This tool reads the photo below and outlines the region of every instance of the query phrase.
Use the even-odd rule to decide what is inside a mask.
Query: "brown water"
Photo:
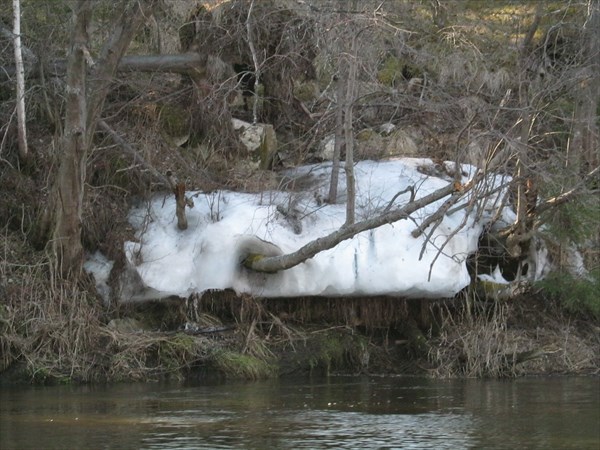
[[[600,378],[537,378],[506,381],[484,380],[454,380],[446,381],[398,377],[330,377],[248,383],[196,384],[129,384],[87,387],[0,387],[0,449],[221,449],[234,448],[257,449],[472,449],[600,449]]]

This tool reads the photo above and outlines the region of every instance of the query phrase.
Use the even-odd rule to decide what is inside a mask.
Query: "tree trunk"
[[[83,250],[81,242],[81,214],[85,176],[85,164],[87,151],[87,121],[86,84],[86,56],[88,41],[88,27],[91,15],[91,3],[85,0],[81,0],[74,6],[71,45],[67,66],[66,111],[64,133],[60,143],[61,151],[59,169],[56,184],[56,210],[53,246],[61,271],[66,276],[79,274]]]
[[[332,169],[327,203],[334,204],[337,202],[337,192],[339,181],[340,158],[344,135],[343,130],[343,111],[342,98],[344,98],[344,84],[340,73],[337,83],[336,91],[337,93],[337,100],[336,117],[334,143],[334,151],[332,159]]]
[[[356,197],[355,190],[354,163],[353,152],[354,146],[353,123],[353,109],[356,74],[357,69],[356,52],[356,37],[353,37],[352,42],[351,51],[348,57],[348,64],[349,68],[344,107],[344,140],[346,147],[345,165],[346,185],[346,219],[345,226],[352,225],[355,221],[355,201]]]
[[[20,0],[13,0],[13,24],[14,46],[14,50],[16,74],[16,103],[18,131],[18,142],[19,152],[21,159],[26,159],[28,155],[28,147],[26,133],[25,95],[24,67],[23,63],[20,30]]]
[[[575,170],[577,175],[585,172],[597,166],[600,162],[600,136],[597,121],[597,111],[600,98],[600,4],[596,1],[590,3],[590,9],[584,32],[584,55],[587,60],[587,66],[579,73],[579,81],[575,90],[575,108],[573,122],[572,142],[569,151],[569,163],[571,170]]]
[[[91,76],[93,81],[90,85],[88,104],[88,144],[91,144],[91,139],[102,110],[107,95],[111,88],[113,80],[120,62],[131,41],[139,28],[150,15],[152,7],[156,0],[145,0],[133,2],[123,0],[121,4],[121,15],[112,27],[113,31],[104,44]]]
[[[206,66],[207,56],[196,53],[183,53],[181,54],[159,55],[138,55],[124,56],[119,62],[117,69],[118,72],[158,72],[181,73],[199,73],[204,74],[206,70]],[[63,59],[58,59],[50,61],[44,71],[45,76],[55,77],[64,76],[67,69],[67,60]],[[16,67],[4,67],[0,74],[0,82],[7,81],[12,77],[16,75]],[[31,78],[39,77],[42,73],[31,62],[25,72],[26,77]]]
[[[52,204],[55,221],[52,244],[63,276],[79,276],[83,257],[83,249],[81,241],[81,226],[87,154],[92,142],[94,131],[119,62],[140,25],[147,17],[154,0],[131,3],[125,0],[120,5],[121,14],[112,27],[113,31],[102,48],[99,59],[94,63],[87,47],[88,37],[87,28],[90,20],[92,3],[86,0],[79,0],[74,9],[74,20],[70,54],[67,64],[67,89],[66,112],[64,134],[61,140],[61,153],[59,159],[59,171],[55,186],[55,197]],[[87,62],[94,65],[90,76],[91,81],[87,90],[86,75]]]
[[[258,121],[258,107],[257,94],[259,85],[261,81],[261,65],[258,60],[258,57],[254,42],[252,30],[252,13],[254,6],[254,0],[252,0],[249,7],[246,22],[246,26],[248,45],[250,49],[252,57],[254,69],[254,82],[253,91],[254,95],[252,97],[253,101],[252,106],[252,114],[253,120],[252,122],[255,126]]]

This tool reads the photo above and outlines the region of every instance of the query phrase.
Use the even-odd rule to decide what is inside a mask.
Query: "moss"
[[[295,97],[299,100],[303,102],[309,102],[314,101],[318,97],[319,93],[319,88],[317,83],[313,81],[301,82],[295,81],[293,91]]]
[[[250,253],[243,261],[243,265],[247,268],[252,269],[252,265],[257,262],[264,258],[264,255]]]
[[[351,334],[344,332],[335,331],[318,335],[313,342],[308,344],[309,348],[309,357],[306,362],[308,370],[312,372],[316,369],[321,369],[327,374],[336,370],[345,370],[360,371],[364,369],[368,366],[370,356],[369,351],[369,342],[366,337],[355,334]]]
[[[269,362],[250,355],[228,350],[221,349],[215,352],[212,359],[212,362],[216,369],[223,373],[226,378],[233,378],[254,380],[272,377],[277,373],[276,367]]]
[[[157,366],[158,366],[169,372],[176,371],[183,367],[187,367],[194,358],[198,344],[195,338],[191,336],[180,333],[169,339],[157,343]]]
[[[507,284],[503,283],[497,283],[492,281],[484,280],[478,280],[476,286],[476,291],[478,296],[485,299],[496,300],[501,298],[503,293],[507,290]]]
[[[190,131],[190,118],[188,112],[181,108],[175,105],[163,105],[161,108],[159,118],[161,130],[166,140],[177,146],[183,145],[189,139]]]
[[[374,129],[369,128],[361,130],[357,133],[356,138],[358,141],[362,141],[362,142],[370,140],[374,136],[378,134],[373,130]]]
[[[384,62],[377,75],[379,82],[387,86],[397,87],[401,81],[422,76],[422,70],[413,64],[403,59],[392,56],[389,56]]]
[[[259,168],[263,170],[267,170],[271,165],[272,160],[274,156],[277,151],[277,139],[272,125],[265,125],[260,145],[257,152],[260,160],[259,164]]]
[[[332,368],[341,366],[344,360],[345,348],[344,344],[339,335],[335,334],[326,334],[320,342],[320,350],[315,359],[315,367],[318,366],[323,367],[328,374]]]

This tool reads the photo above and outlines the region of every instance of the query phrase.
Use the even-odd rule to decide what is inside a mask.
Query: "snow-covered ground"
[[[340,203],[332,205],[319,201],[327,196],[331,163],[300,167],[288,173],[283,182],[294,191],[273,191],[254,194],[219,191],[209,193],[190,192],[195,204],[194,208],[186,210],[189,226],[185,231],[178,230],[175,214],[175,201],[172,194],[157,195],[152,201],[132,210],[129,216],[139,242],[125,243],[125,252],[130,266],[144,289],[129,292],[126,301],[175,295],[183,297],[213,289],[229,289],[262,297],[389,295],[417,298],[440,298],[453,296],[470,282],[465,260],[476,248],[483,226],[490,221],[498,201],[494,195],[467,217],[467,207],[446,216],[427,242],[428,230],[416,239],[410,233],[443,203],[443,199],[416,212],[410,218],[363,232],[291,269],[273,274],[255,273],[240,265],[250,249],[263,246],[284,253],[293,252],[309,242],[339,229],[345,223],[345,172],[340,171]],[[404,158],[390,161],[362,161],[356,164],[356,221],[371,218],[384,210],[396,193],[414,185],[417,199],[447,185],[452,178],[443,170],[436,169],[430,160]],[[399,207],[407,203],[411,194],[407,192],[395,199],[394,206]],[[463,183],[475,174],[475,167],[463,166]],[[512,212],[505,207],[501,215],[505,224],[515,220]],[[489,178],[487,189],[506,181],[499,176]]]

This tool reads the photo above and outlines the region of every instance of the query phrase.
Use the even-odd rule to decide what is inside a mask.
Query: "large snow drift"
[[[443,203],[444,199],[415,212],[411,218],[364,232],[291,269],[274,274],[256,273],[243,268],[240,262],[251,248],[263,246],[286,253],[293,252],[312,240],[338,230],[345,221],[345,183],[342,169],[340,175],[341,204],[323,204],[320,199],[326,197],[332,164],[326,163],[293,169],[281,183],[288,191],[266,192],[253,194],[219,191],[210,193],[192,192],[195,207],[187,210],[189,228],[183,232],[177,228],[174,197],[169,194],[157,196],[150,203],[131,210],[130,217],[138,241],[124,244],[130,269],[138,273],[145,290],[130,293],[128,300],[175,295],[185,297],[192,293],[215,289],[229,289],[262,297],[390,295],[418,298],[440,298],[453,296],[470,282],[465,260],[476,248],[483,226],[491,219],[495,198],[489,198],[485,207],[467,217],[465,208],[445,216],[427,243],[428,230],[418,238],[412,238],[411,232]],[[372,217],[384,210],[395,195],[409,186],[414,186],[417,199],[447,185],[452,180],[444,170],[436,170],[430,159],[400,159],[380,162],[362,161],[355,165],[357,221]],[[394,200],[395,207],[404,205],[412,195],[406,192]],[[463,166],[463,182],[476,173],[472,166]],[[488,187],[506,180],[493,177],[487,180]],[[503,215],[507,222],[514,218],[506,208]]]

